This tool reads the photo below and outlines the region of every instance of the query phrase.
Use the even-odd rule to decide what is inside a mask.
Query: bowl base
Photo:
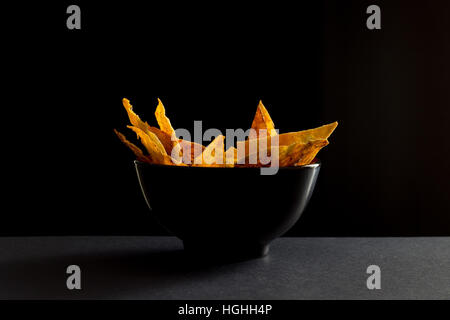
[[[205,241],[184,240],[183,242],[184,250],[188,253],[209,260],[211,259],[216,260],[245,260],[264,257],[269,253],[269,244],[253,243],[221,243]]]

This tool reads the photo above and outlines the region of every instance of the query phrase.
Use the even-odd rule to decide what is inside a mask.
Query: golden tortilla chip
[[[162,144],[167,154],[170,155],[172,151],[173,147],[173,143],[170,135],[155,127],[149,126],[148,130],[152,133],[155,134]]]
[[[258,137],[259,135],[259,130],[263,129],[267,131],[267,135],[274,135],[276,134],[274,124],[268,112],[261,101],[260,101],[258,105],[256,113],[253,120],[251,128],[256,130],[256,133]]]
[[[292,144],[285,149],[286,146],[280,146],[279,163],[280,167],[290,166],[297,165],[295,166],[308,164],[312,161],[319,150],[328,144],[328,140],[313,140],[305,144],[301,143]]]
[[[294,143],[306,143],[313,140],[326,140],[330,136],[337,126],[339,122],[335,122],[316,128],[302,131],[286,133],[279,135],[279,145],[290,145]]]
[[[114,130],[115,134],[116,134],[123,144],[125,144],[135,155],[137,159],[137,160],[145,162],[150,162],[150,159],[144,155],[141,149],[132,143],[127,140],[124,135],[115,129]]]
[[[162,144],[159,140],[156,135],[151,132],[146,133],[142,130],[136,127],[132,126],[126,126],[135,132],[138,136],[149,154],[152,163],[161,164],[173,164],[171,160],[170,156],[168,156]]]
[[[158,103],[157,107],[155,111],[155,115],[156,119],[161,131],[169,135],[171,139],[172,143],[171,153],[172,159],[175,163],[181,163],[182,159],[182,152],[181,147],[179,144],[178,139],[169,119],[166,115],[164,106],[158,97]]]
[[[317,154],[321,149],[329,144],[328,140],[314,140],[309,142],[307,146],[303,151],[303,153],[296,164],[294,165],[297,166],[306,165],[311,163],[315,158]]]
[[[224,157],[224,142],[225,136],[219,135],[205,148],[201,155],[197,156],[194,160],[194,165],[211,166],[224,165],[223,161]],[[219,151],[219,153],[215,152]]]
[[[278,135],[278,142],[279,146],[289,146],[293,144],[302,144],[306,145],[308,142],[317,140],[318,141],[322,140],[326,140],[332,133],[339,123],[335,122],[333,123],[316,128],[297,132],[293,132],[281,134]],[[257,154],[262,146],[263,150],[266,148],[270,149],[272,140],[267,137],[262,136],[255,139],[249,139],[242,141],[237,141],[237,148],[245,148],[245,157],[247,158]],[[251,151],[250,143],[255,143]],[[320,147],[314,155],[315,156],[320,149]]]
[[[133,111],[133,108],[128,99],[124,98],[123,99],[123,104],[127,112],[130,121],[133,126],[138,128],[143,131],[147,134],[148,132],[148,128],[150,127],[147,122],[142,121],[138,115]]]
[[[314,158],[321,148],[329,144],[327,140],[314,140],[307,143],[294,143],[288,146],[283,145],[271,148],[266,151],[267,155],[270,159],[270,163],[261,163],[260,154],[256,153],[246,154],[245,157],[238,159],[236,166],[253,167],[272,166],[276,166],[273,162],[278,161],[278,167],[295,166],[309,164]],[[275,152],[274,157],[272,157],[272,151]],[[273,158],[278,154],[278,159]]]
[[[270,157],[271,157],[272,148],[270,148],[270,142],[268,147],[266,142],[271,140],[264,138],[259,138],[257,139],[253,139],[249,141],[244,141],[248,144],[252,143],[256,144],[250,148],[250,150],[246,147],[244,155],[242,152],[237,154],[236,165],[253,167],[257,167],[266,166],[270,165],[271,161]],[[239,144],[238,142],[238,147],[237,152],[241,148],[245,147],[245,143]],[[279,148],[278,146],[274,146],[272,151],[278,152]],[[265,157],[269,157],[265,159],[260,159],[261,153]],[[262,145],[259,143],[262,142]]]
[[[165,109],[160,99],[158,97],[158,104],[155,112],[155,116],[158,124],[161,130],[171,136],[175,134],[175,130],[173,128],[169,119],[166,115],[165,113]]]
[[[235,165],[237,167],[264,167],[271,166],[272,159],[271,156],[271,149],[269,149],[265,152],[267,152],[266,156],[268,157],[268,162],[264,161],[264,163],[262,163],[260,157],[259,152],[253,152],[237,158]],[[274,147],[274,152],[278,153],[281,147]],[[282,146],[282,148],[288,148],[288,146]]]
[[[224,135],[217,136],[207,147],[197,143],[177,138],[174,130],[165,112],[165,108],[159,98],[155,114],[160,129],[153,127],[144,122],[134,112],[129,100],[124,98],[123,102],[132,126],[127,126],[135,132],[147,151],[148,155],[143,154],[142,150],[127,140],[123,134],[114,129],[116,134],[123,143],[130,148],[139,160],[152,163],[184,166],[188,165],[212,167],[231,167],[235,166],[260,167],[272,165],[276,160],[279,167],[290,166],[299,166],[311,163],[321,149],[328,144],[328,138],[338,125],[336,122],[313,129],[296,132],[291,132],[278,135],[273,122],[267,110],[260,100],[251,128],[255,130],[246,141],[237,141],[236,147],[231,147],[224,153]],[[270,152],[276,152],[272,158]],[[278,144],[272,148],[274,143]]]
[[[230,147],[225,153],[224,159],[224,163],[228,166],[233,166],[236,164],[237,160],[237,149],[234,147]]]
[[[241,141],[237,141],[236,146],[237,144],[237,149],[239,153],[239,158],[250,157],[250,158],[254,155],[259,154],[261,148],[261,152],[268,152],[270,151],[265,151],[266,149],[270,150],[272,142],[277,143],[276,139],[280,136],[278,135],[269,136],[265,135],[261,135],[260,137],[253,139],[249,139]]]
[[[206,147],[202,145],[197,143],[185,140],[179,139],[179,143],[182,149],[183,157],[183,163],[188,164],[193,164],[196,157],[201,155],[205,148]]]

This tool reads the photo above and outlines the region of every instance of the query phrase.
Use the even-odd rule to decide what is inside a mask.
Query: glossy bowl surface
[[[283,234],[295,224],[303,212],[313,192],[320,168],[320,162],[303,166],[280,168],[275,175],[261,175],[260,168],[224,168],[186,167],[155,165],[135,161],[135,166],[142,191],[150,210],[163,227],[182,240],[187,250],[204,254],[230,256],[262,256],[267,254],[270,241]]]

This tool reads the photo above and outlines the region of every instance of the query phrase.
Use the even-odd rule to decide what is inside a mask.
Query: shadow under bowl
[[[320,162],[298,167],[282,167],[273,175],[261,175],[261,168],[248,168],[188,167],[156,165],[135,161],[135,165],[140,185],[146,201],[152,213],[162,226],[174,235],[182,240],[186,251],[206,258],[233,259],[245,259],[264,256],[268,253],[270,242],[290,229],[301,216],[312,194],[320,168]]]

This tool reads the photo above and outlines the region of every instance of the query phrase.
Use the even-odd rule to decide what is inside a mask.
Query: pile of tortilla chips
[[[338,125],[337,121],[314,129],[278,134],[275,130],[275,126],[268,112],[262,103],[259,103],[251,128],[254,133],[245,140],[237,142],[237,148],[231,146],[225,151],[224,135],[219,135],[206,147],[200,144],[182,139],[178,139],[169,119],[166,115],[164,106],[159,99],[155,114],[159,128],[154,127],[143,121],[134,112],[129,100],[124,98],[123,103],[131,123],[128,128],[135,132],[147,152],[146,154],[138,147],[127,140],[123,134],[114,129],[119,138],[136,156],[138,160],[149,163],[166,165],[212,167],[259,167],[271,165],[270,160],[274,156],[278,155],[277,162],[279,167],[306,165],[313,162],[318,152],[329,143],[327,139]],[[263,160],[260,146],[264,146],[269,161]],[[271,147],[272,138],[278,138],[278,143]],[[275,150],[278,154],[270,154]]]

